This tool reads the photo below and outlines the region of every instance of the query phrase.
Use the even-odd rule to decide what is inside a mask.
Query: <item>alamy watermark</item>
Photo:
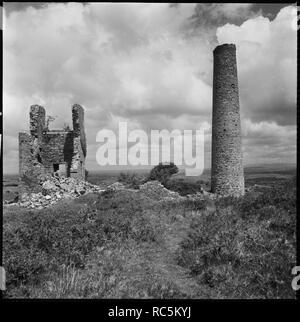
[[[109,165],[154,166],[160,162],[173,162],[178,166],[185,165],[185,176],[198,176],[202,174],[204,169],[204,129],[202,128],[195,130],[180,130],[176,129],[171,132],[165,129],[161,130],[150,130],[150,137],[143,129],[136,129],[128,131],[127,122],[119,122],[118,134],[111,130],[107,129],[103,129],[98,132],[96,138],[96,142],[101,143],[96,153],[96,159],[98,164],[102,166]]]
[[[293,267],[292,271],[292,275],[296,275],[297,276],[293,278],[291,285],[294,291],[298,291],[300,288],[300,266],[297,266]]]
[[[1,265],[0,268],[0,290],[4,291],[6,288],[6,275],[5,270]]]

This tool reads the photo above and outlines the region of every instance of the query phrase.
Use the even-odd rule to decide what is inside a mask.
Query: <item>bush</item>
[[[178,173],[179,169],[178,168],[175,164],[171,162],[172,163],[166,164],[160,163],[152,169],[147,180],[148,181],[158,180],[159,181],[163,184],[174,174]]]

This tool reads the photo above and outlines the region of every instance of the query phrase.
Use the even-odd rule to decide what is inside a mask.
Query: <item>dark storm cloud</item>
[[[37,9],[48,6],[47,5],[47,3],[41,2],[3,2],[3,7],[5,8],[7,16],[8,15],[14,11],[20,11],[24,10],[29,7],[32,7]]]
[[[271,20],[275,19],[276,16],[279,11],[283,8],[289,5],[294,5],[295,3],[296,2],[293,2],[289,3],[256,3],[252,5],[252,9],[254,12],[256,11],[260,12],[263,16],[267,17]]]
[[[3,2],[3,6],[5,9],[7,15],[9,15],[11,12],[18,11],[26,10],[29,6],[30,7],[37,9],[48,7],[46,6],[49,4],[61,3],[59,2]],[[61,2],[63,3],[69,3],[67,2]],[[80,2],[83,4],[84,4],[84,2]]]
[[[203,26],[211,28],[215,28],[223,25],[227,23],[231,23],[238,24],[242,23],[246,19],[259,13],[252,10],[253,4],[242,4],[231,3],[233,4],[225,3],[227,4],[219,3],[198,3],[195,7],[194,14],[189,18],[190,26],[195,29],[202,28]]]

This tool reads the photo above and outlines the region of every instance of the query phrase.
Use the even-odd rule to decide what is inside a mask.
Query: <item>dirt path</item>
[[[189,270],[177,264],[177,251],[180,247],[180,243],[187,237],[188,232],[190,229],[190,220],[182,217],[182,220],[176,221],[171,225],[168,225],[168,228],[165,232],[164,243],[155,249],[151,248],[146,256],[151,259],[155,273],[163,276],[172,281],[187,298],[208,298],[208,291],[199,286],[194,278],[189,275]]]

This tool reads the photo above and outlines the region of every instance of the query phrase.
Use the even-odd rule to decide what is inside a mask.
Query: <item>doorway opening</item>
[[[60,174],[58,175],[60,176],[67,176],[67,168],[65,163],[61,163],[63,164],[53,164],[53,169],[54,173]]]

